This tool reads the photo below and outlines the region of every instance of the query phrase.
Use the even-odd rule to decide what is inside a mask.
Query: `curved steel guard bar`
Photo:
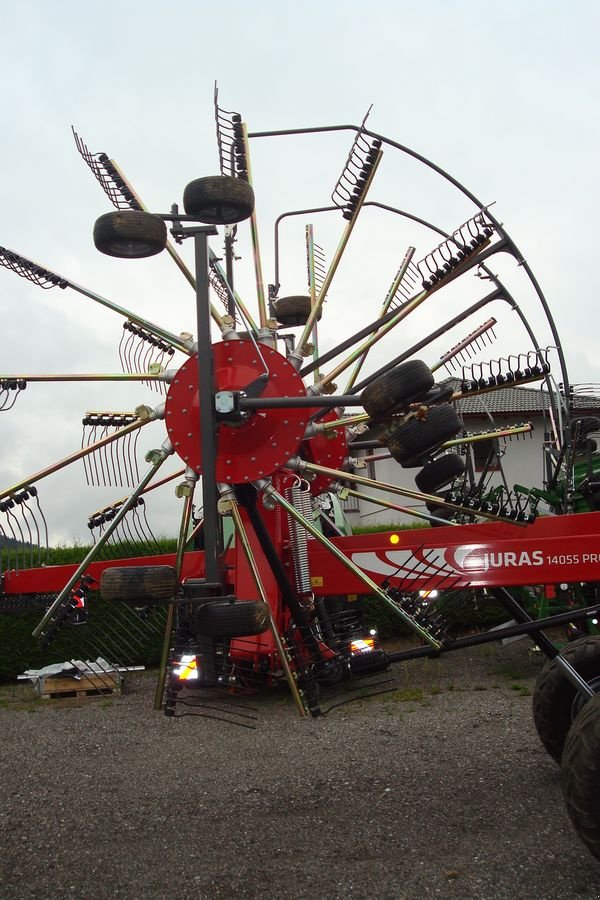
[[[534,333],[524,313],[510,292],[499,278],[483,262],[479,262],[479,266],[498,289],[494,295],[488,295],[487,302],[497,298],[506,301],[519,317],[536,351],[541,350]],[[376,324],[382,325],[386,322],[385,318],[377,320],[301,369],[300,374],[304,377],[335,357],[367,335],[375,331]],[[279,223],[285,218],[303,214],[335,211],[338,207],[321,207],[310,209],[289,211],[280,215],[275,221],[274,232],[274,246],[276,289],[279,290]],[[366,201],[363,206],[373,206],[394,213],[428,228],[446,239],[450,239],[451,235],[427,220],[406,211],[375,201]],[[561,418],[555,403],[555,397],[548,375],[545,380],[549,398],[549,410],[553,433],[557,446],[561,447],[562,442],[557,422]],[[382,372],[408,358],[415,348],[398,356],[386,366],[362,381],[355,389],[361,390]],[[488,255],[506,250],[514,255],[510,242],[504,237],[501,246],[489,248]],[[564,362],[561,349],[556,346],[563,375],[565,375]],[[438,335],[434,334],[419,343],[419,349],[431,342]],[[388,314],[387,318],[392,317],[393,311]],[[516,257],[521,265],[522,261],[520,257]],[[552,331],[553,322],[549,316]],[[488,218],[492,218],[488,211]]]
[[[248,139],[255,138],[324,133],[339,131],[351,131],[358,132],[359,130],[408,155],[422,163],[453,185],[465,196],[480,209],[483,205],[476,196],[460,182],[443,169],[424,156],[409,148],[383,135],[360,126],[347,124],[342,125],[258,132],[248,133]],[[498,232],[506,241],[510,248],[511,252],[525,271],[541,303],[548,321],[558,354],[565,395],[569,393],[569,382],[566,364],[556,326],[545,297],[531,269],[515,243],[494,216],[488,213],[490,219]]]

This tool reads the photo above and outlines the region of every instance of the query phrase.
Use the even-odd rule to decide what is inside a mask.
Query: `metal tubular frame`
[[[178,583],[181,579],[185,549],[187,544],[189,527],[192,516],[195,486],[198,478],[196,473],[188,469],[186,472],[184,500],[177,545],[175,569]],[[170,648],[176,609],[176,602],[171,602],[168,607],[160,662],[154,701],[154,710],[161,710]]]
[[[334,556],[359,579],[375,594],[416,633],[434,647],[439,648],[440,644],[415,620],[397,605],[379,585],[357,566],[312,524],[270,484],[260,486],[266,497],[272,498],[307,531],[323,545]]]
[[[248,133],[248,139],[254,139],[270,137],[314,134],[341,131],[350,131],[357,132],[362,129],[364,133],[390,146],[415,159],[434,171],[455,187],[479,209],[483,208],[484,204],[460,182],[443,169],[421,154],[393,140],[362,126],[348,125],[335,125],[296,129],[276,130]],[[509,236],[502,226],[492,215],[488,213],[489,217],[493,223],[496,230],[506,241],[512,255],[516,258],[527,274],[541,303],[550,326],[553,338],[558,352],[565,391],[568,394],[569,384],[566,363],[558,333],[546,299],[531,269],[515,243]]]
[[[305,716],[307,711],[289,663],[287,653],[278,630],[264,585],[250,545],[235,496],[227,497],[228,509],[231,514],[237,534],[241,543],[258,593],[268,612],[269,625],[279,656],[283,670],[295,704],[300,716]]]

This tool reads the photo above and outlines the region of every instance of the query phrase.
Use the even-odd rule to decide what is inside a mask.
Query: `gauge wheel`
[[[439,488],[447,486],[456,478],[461,476],[465,471],[465,464],[463,458],[457,454],[453,453],[448,453],[433,460],[426,465],[415,477],[415,482],[419,490],[424,493],[437,493]]]
[[[233,601],[229,599],[220,599],[213,601],[209,601],[199,606],[196,612],[195,621],[198,633],[209,636],[226,637],[239,637],[263,634],[269,627],[269,613],[268,606],[261,601]]]
[[[361,400],[364,408],[371,418],[377,418],[383,416],[390,415],[401,406],[424,395],[432,388],[434,381],[431,371],[424,361],[418,360],[410,360],[389,370],[370,383],[361,394]]]
[[[171,566],[161,565],[154,566],[142,566],[112,567],[105,569],[101,576],[100,583],[100,588],[102,599],[108,602],[120,601],[137,606],[157,604],[161,604],[174,598],[177,591],[177,578],[175,569]]]
[[[249,183],[242,179],[229,176],[210,176],[194,180],[187,185],[184,192],[183,203],[186,214],[208,224],[223,225],[239,223],[251,216],[255,205],[254,191]]]
[[[403,466],[410,467],[415,466],[415,460],[432,451],[448,440],[455,437],[463,426],[453,406],[445,405],[431,407],[423,419],[416,417],[409,420],[395,430],[388,440],[388,449],[392,457]]]
[[[296,296],[282,297],[274,302],[274,307],[277,320],[282,327],[304,326],[308,320],[311,310],[311,297],[300,295]],[[322,308],[318,315],[317,320],[321,320]]]
[[[95,221],[93,233],[94,244],[99,251],[110,256],[120,258],[145,258],[158,254],[165,249],[167,242],[167,229],[164,221],[156,215],[137,210],[125,210],[105,214]]]

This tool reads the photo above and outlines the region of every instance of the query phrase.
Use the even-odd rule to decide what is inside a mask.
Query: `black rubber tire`
[[[93,232],[94,244],[99,251],[110,256],[120,258],[145,258],[158,254],[165,248],[167,241],[167,229],[164,221],[160,218],[144,211],[136,210],[124,210],[105,214],[96,220]]]
[[[441,456],[428,463],[415,477],[415,483],[419,490],[424,493],[437,493],[440,487],[444,487],[451,483],[454,479],[464,474],[465,468],[465,464],[463,458],[457,454],[453,453],[449,453]]]
[[[547,660],[537,680],[532,699],[534,723],[541,742],[552,758],[560,764],[566,738],[577,712],[573,707],[578,694],[575,688],[565,676],[555,660]],[[560,654],[569,661],[585,681],[590,682],[599,679],[599,683],[593,685],[597,690],[600,685],[600,636],[587,636],[567,644]]]
[[[102,573],[100,581],[100,590],[102,599],[109,602],[118,601],[125,602],[136,606],[161,604],[174,598],[177,591],[177,577],[175,569],[171,566],[162,565],[158,566],[144,566],[114,567],[107,569]]]
[[[584,416],[571,420],[571,432],[573,435],[577,429],[580,439],[584,438],[589,434],[595,432],[600,431],[600,418],[593,416]]]
[[[572,726],[566,739],[561,765],[561,785],[567,811],[578,835],[595,857],[600,859],[600,695],[596,695],[585,704]]]
[[[444,522],[433,521],[430,523],[432,527],[444,527],[445,524],[455,520],[456,513],[454,510],[443,507],[433,507],[428,510],[436,518],[444,520]]]
[[[580,440],[575,446],[575,451],[577,455],[582,455],[590,453],[596,453],[598,446],[597,441],[586,437]]]
[[[310,296],[298,295],[294,296],[281,297],[274,302],[274,308],[277,321],[284,327],[304,326],[308,320],[311,310],[311,300]],[[321,308],[317,320],[320,320],[322,312]]]
[[[420,401],[427,405],[431,405],[441,403],[447,403],[451,401],[455,392],[452,384],[435,384],[433,388],[420,398]]]
[[[198,632],[207,636],[230,637],[239,637],[257,635],[267,630],[269,626],[269,618],[268,607],[261,601],[237,601],[231,602],[227,599],[206,602],[197,608],[195,621]]]
[[[421,457],[446,441],[454,437],[463,427],[453,406],[445,404],[430,408],[426,418],[422,420],[417,418],[412,419],[397,428],[388,439],[388,449],[392,457],[403,466],[410,467],[415,466],[415,459]]]
[[[445,507],[437,505],[431,502],[426,502],[426,507],[429,513],[446,522],[454,519],[458,514],[455,510]],[[442,499],[446,499],[450,495],[450,491],[436,491],[435,493]],[[436,522],[431,522],[431,527],[442,527],[442,523]]]
[[[361,395],[361,401],[365,410],[371,418],[391,414],[401,406],[424,395],[432,388],[434,381],[431,371],[424,361],[418,360],[410,360],[391,369],[376,379],[364,389]]]
[[[228,176],[210,176],[197,179],[189,183],[184,190],[183,203],[186,214],[192,216],[200,221],[208,224],[223,225],[240,222],[250,217],[254,209],[255,203],[254,192],[251,185],[245,180]]]

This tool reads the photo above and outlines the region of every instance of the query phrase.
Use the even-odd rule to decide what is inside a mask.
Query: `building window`
[[[500,460],[497,450],[497,439],[487,439],[480,441],[476,441],[472,444],[474,468],[476,472],[491,471],[498,471],[501,469]]]

